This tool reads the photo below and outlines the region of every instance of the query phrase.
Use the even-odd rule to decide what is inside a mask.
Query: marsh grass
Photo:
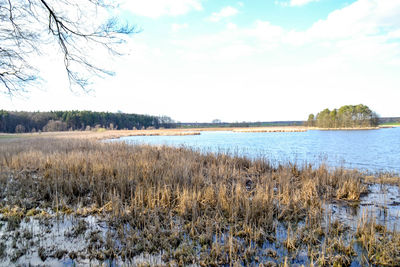
[[[387,225],[378,224],[375,217],[372,214],[364,213],[360,218],[355,235],[357,241],[364,250],[365,257],[369,259],[370,263],[379,266],[398,266],[400,262],[400,231],[399,233],[395,226],[393,229],[388,229]]]
[[[388,234],[383,247],[378,242],[383,234],[372,231],[366,223],[354,233],[337,221],[330,221],[323,204],[334,200],[356,203],[367,189],[360,172],[341,169],[330,170],[323,165],[317,168],[290,164],[274,166],[265,160],[250,160],[246,158],[209,153],[205,154],[182,148],[142,146],[131,146],[120,143],[101,143],[88,140],[39,138],[3,143],[0,147],[0,206],[1,220],[7,222],[8,231],[18,229],[20,220],[26,217],[41,220],[63,216],[73,216],[77,218],[75,225],[68,233],[70,238],[83,236],[89,243],[86,255],[60,249],[48,254],[43,247],[38,249],[38,255],[43,261],[50,257],[88,258],[100,262],[107,260],[118,260],[127,263],[142,254],[161,255],[164,264],[179,265],[199,264],[203,266],[228,265],[272,264],[286,266],[292,263],[326,266],[349,266],[357,257],[353,247],[354,240],[361,240],[363,249],[368,252],[368,261],[374,263],[400,263],[395,250],[398,246],[398,232]],[[93,216],[101,218],[107,223],[108,231],[106,235],[91,230],[85,221],[78,219]]]

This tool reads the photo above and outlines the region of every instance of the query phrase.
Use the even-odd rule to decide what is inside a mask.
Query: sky
[[[118,15],[136,26],[140,32],[132,35],[124,46],[124,56],[110,59],[108,55],[98,52],[93,61],[105,64],[115,72],[114,76],[93,80],[93,92],[87,94],[77,91],[71,91],[60,61],[56,54],[43,55],[34,61],[39,65],[43,81],[41,86],[21,96],[10,97],[0,94],[0,109],[34,111],[65,110],[85,110],[133,113],[170,116],[174,120],[184,122],[208,122],[217,119],[228,122],[259,121],[306,120],[309,113],[316,113],[325,108],[338,108],[343,105],[365,104],[382,116],[400,116],[399,100],[400,96],[400,0],[394,0],[201,0],[124,0],[118,10]]]

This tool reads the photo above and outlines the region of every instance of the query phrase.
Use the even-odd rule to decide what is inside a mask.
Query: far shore
[[[391,128],[389,127],[346,127],[334,128],[330,128],[312,127],[308,127],[309,130],[313,130],[330,131],[345,131],[362,130],[378,130],[382,128]]]
[[[393,128],[400,127],[400,124],[389,124],[385,125],[379,125],[380,128]]]
[[[280,127],[258,127],[240,128],[236,128],[231,131],[236,132],[245,132],[249,133],[260,132],[305,132],[309,129],[307,127],[301,126],[282,126]]]
[[[285,132],[305,132],[311,130],[332,131],[372,130],[376,130],[386,128],[400,127],[400,125],[382,125],[378,127],[366,127],[344,128],[324,128],[300,126],[280,126],[258,127],[224,127],[202,128],[190,128],[184,129],[180,128],[172,129],[157,129],[135,130],[113,130],[81,131],[50,132],[23,133],[19,134],[0,133],[0,141],[6,141],[22,137],[30,138],[34,137],[71,138],[102,140],[107,139],[115,139],[130,136],[178,136],[199,135],[205,131],[228,131],[238,133],[262,133]]]

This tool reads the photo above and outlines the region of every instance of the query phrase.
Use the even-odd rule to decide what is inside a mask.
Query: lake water
[[[137,136],[125,137],[118,139],[127,143],[140,144],[167,145],[179,147],[183,146],[204,152],[221,152],[253,158],[261,157],[270,160],[272,164],[284,163],[290,161],[302,165],[306,163],[317,165],[324,163],[331,167],[342,166],[348,168],[354,168],[371,172],[391,172],[400,173],[400,127],[374,130],[328,131],[312,130],[305,132],[247,133],[232,132],[228,131],[201,132],[201,135],[178,136]]]

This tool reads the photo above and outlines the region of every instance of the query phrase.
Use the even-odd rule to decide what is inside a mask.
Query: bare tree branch
[[[39,71],[30,60],[33,55],[47,55],[44,46],[57,45],[63,58],[64,67],[72,88],[76,86],[87,92],[90,79],[93,76],[113,75],[111,71],[99,66],[98,61],[89,57],[87,52],[94,48],[102,48],[112,55],[122,55],[118,50],[118,46],[125,41],[124,36],[135,33],[135,28],[128,24],[122,25],[118,19],[98,16],[101,12],[107,15],[113,7],[106,4],[101,0],[0,0],[0,82],[1,92],[11,95],[25,91],[28,85],[38,82],[40,76]]]

